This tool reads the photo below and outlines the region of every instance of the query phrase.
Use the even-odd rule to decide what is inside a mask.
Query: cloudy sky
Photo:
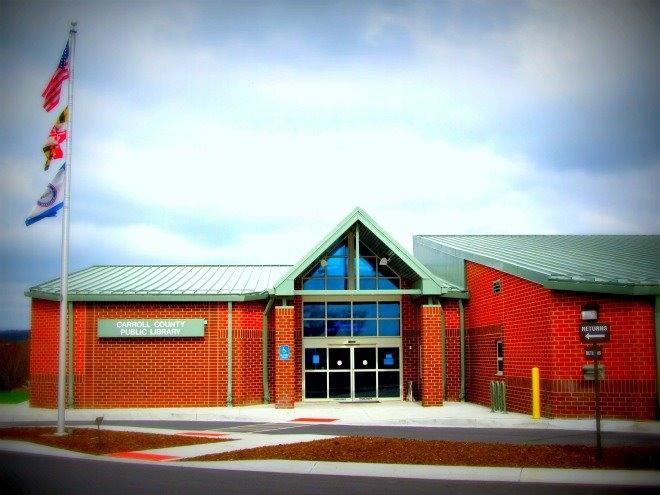
[[[70,19],[80,23],[76,55],[70,264],[73,270],[94,264],[293,263],[354,207],[361,206],[406,247],[411,248],[413,234],[480,233],[660,233],[660,79],[657,52],[660,42],[660,4],[656,2],[352,2],[25,2],[0,0],[0,61],[3,89],[0,93],[0,262],[0,328],[28,328],[26,288],[59,275],[60,217],[25,227],[23,221],[57,168],[43,172],[41,148],[55,115],[42,110],[40,94],[63,51]]]

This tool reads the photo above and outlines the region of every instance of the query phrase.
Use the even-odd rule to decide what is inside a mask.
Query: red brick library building
[[[588,417],[594,414],[594,365],[586,351],[598,343],[603,417],[653,420],[658,412],[658,333],[660,282],[659,236],[414,236],[414,255],[405,250],[359,207],[294,265],[95,266],[70,274],[67,391],[69,408],[236,406],[267,403],[286,408],[300,401],[400,401],[412,398],[426,406],[442,406],[444,401],[468,401],[491,406],[493,383],[502,383],[502,398],[507,410],[530,414],[532,405],[532,367],[540,368],[541,414],[546,417]],[[32,287],[26,294],[32,301],[30,352],[30,398],[32,407],[56,407],[59,279]]]

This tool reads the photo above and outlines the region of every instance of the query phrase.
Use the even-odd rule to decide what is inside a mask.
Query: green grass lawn
[[[17,389],[10,391],[0,391],[0,404],[15,404],[23,402],[28,400],[28,391],[25,389]]]

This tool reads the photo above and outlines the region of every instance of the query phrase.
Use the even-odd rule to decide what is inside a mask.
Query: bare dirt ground
[[[596,447],[588,446],[552,445],[524,445],[369,437],[339,437],[295,444],[270,446],[209,455],[186,459],[200,461],[252,460],[271,459],[407,464],[481,466],[568,468],[592,468],[660,470],[660,445],[608,447],[603,449],[603,460],[596,460]],[[54,436],[55,427],[12,427],[0,429],[0,438],[26,441],[84,453],[100,455],[113,453],[209,443],[227,440],[184,436],[108,430],[89,428],[71,428],[71,434],[62,437]]]
[[[11,427],[9,428],[0,428],[0,438],[2,439],[26,441],[79,452],[99,455],[112,453],[153,449],[207,443],[226,440],[184,436],[110,430],[87,428],[71,428],[68,436],[54,436],[56,429],[52,427]]]
[[[638,446],[608,447],[603,449],[603,461],[596,461],[596,447],[586,446],[490,444],[482,443],[429,440],[398,439],[371,437],[340,437],[295,444],[270,446],[186,459],[209,461],[272,459],[378,463],[477,466],[569,468],[648,469],[660,470],[660,446]]]

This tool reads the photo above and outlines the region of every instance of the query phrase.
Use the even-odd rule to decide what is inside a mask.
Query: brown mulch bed
[[[607,447],[603,449],[603,461],[596,461],[596,448],[591,446],[495,444],[432,440],[398,439],[374,437],[338,437],[327,439],[294,444],[271,446],[203,456],[187,459],[198,461],[254,460],[263,459],[309,460],[320,461],[382,463],[441,465],[574,468],[643,469],[660,470],[660,446],[635,446]]]
[[[28,441],[34,443],[80,452],[99,455],[112,453],[163,448],[226,441],[226,439],[217,439],[126,431],[104,430],[99,431],[93,428],[69,428],[70,434],[63,436],[53,436],[57,428],[51,427],[11,427],[7,428],[0,428],[0,439]]]

